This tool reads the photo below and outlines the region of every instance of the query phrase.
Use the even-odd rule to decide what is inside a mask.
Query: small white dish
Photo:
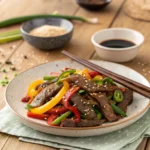
[[[125,28],[111,28],[109,29],[105,29],[97,32],[92,36],[91,40],[97,53],[100,57],[102,59],[114,62],[126,62],[131,60],[136,57],[137,54],[140,48],[144,41],[144,36],[139,32],[131,29]],[[136,45],[126,48],[110,48],[100,45],[101,42],[112,39],[117,39],[126,40],[134,43]]]
[[[105,123],[101,126],[91,127],[84,127],[80,128],[64,127],[50,126],[44,121],[39,120],[30,118],[27,117],[27,110],[25,109],[26,105],[25,103],[21,102],[21,98],[24,96],[27,91],[27,88],[32,81],[37,79],[41,79],[44,76],[49,75],[50,72],[59,72],[62,68],[67,67],[79,69],[81,69],[85,68],[85,67],[73,61],[60,61],[58,62],[53,62],[41,65],[30,69],[22,73],[12,80],[6,89],[5,98],[7,104],[14,114],[19,118],[22,123],[36,130],[47,133],[57,135],[73,137],[79,137],[92,136],[104,134],[112,132],[121,129],[130,125],[142,117],[147,111],[149,107],[150,102],[149,99],[142,96],[136,93],[134,93],[133,98],[134,96],[133,103],[128,107],[127,114],[129,116],[118,121],[110,123]],[[147,86],[150,86],[149,82],[140,74],[137,72],[129,68],[122,65],[117,64],[103,61],[92,61],[92,62],[105,68],[132,79],[143,84]]]

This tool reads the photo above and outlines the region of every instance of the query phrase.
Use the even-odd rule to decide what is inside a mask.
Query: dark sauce
[[[109,39],[111,40],[107,40],[100,43],[100,45],[110,48],[126,48],[130,47],[135,46],[135,43],[134,43],[130,41],[119,39]]]

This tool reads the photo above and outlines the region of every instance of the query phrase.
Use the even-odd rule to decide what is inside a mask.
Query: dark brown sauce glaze
[[[135,43],[132,42],[127,40],[119,39],[109,39],[111,40],[107,40],[100,43],[100,45],[110,48],[126,48],[130,47],[135,46]]]

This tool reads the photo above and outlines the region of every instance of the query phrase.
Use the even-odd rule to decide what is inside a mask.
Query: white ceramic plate
[[[22,123],[36,130],[47,133],[52,134],[64,136],[76,137],[85,136],[90,136],[99,135],[115,131],[128,126],[135,122],[145,114],[149,107],[149,103],[150,103],[149,99],[142,96],[136,93],[134,93],[134,98],[133,103],[128,107],[127,114],[129,116],[116,122],[110,123],[106,123],[101,126],[94,127],[78,128],[70,128],[54,127],[50,126],[44,121],[33,119],[27,117],[26,114],[25,104],[20,101],[21,99],[25,94],[27,90],[28,85],[34,80],[42,78],[44,76],[49,75],[50,72],[59,72],[62,68],[67,67],[75,68],[77,69],[81,68],[80,69],[84,68],[83,66],[73,61],[58,61],[60,62],[55,62],[44,64],[41,65],[30,69],[24,72],[19,75],[14,79],[11,82],[8,86],[5,94],[6,102],[15,115],[19,118]],[[95,63],[105,68],[132,79],[145,85],[150,86],[149,82],[141,75],[135,71],[127,67],[118,64],[102,61],[92,61]]]

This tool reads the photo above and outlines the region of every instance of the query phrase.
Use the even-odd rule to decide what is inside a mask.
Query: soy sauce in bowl
[[[110,48],[119,48],[117,49],[122,48],[126,48],[131,47],[136,45],[136,44],[130,41],[121,39],[109,39],[111,40],[107,40],[100,43],[101,46],[104,46]]]

